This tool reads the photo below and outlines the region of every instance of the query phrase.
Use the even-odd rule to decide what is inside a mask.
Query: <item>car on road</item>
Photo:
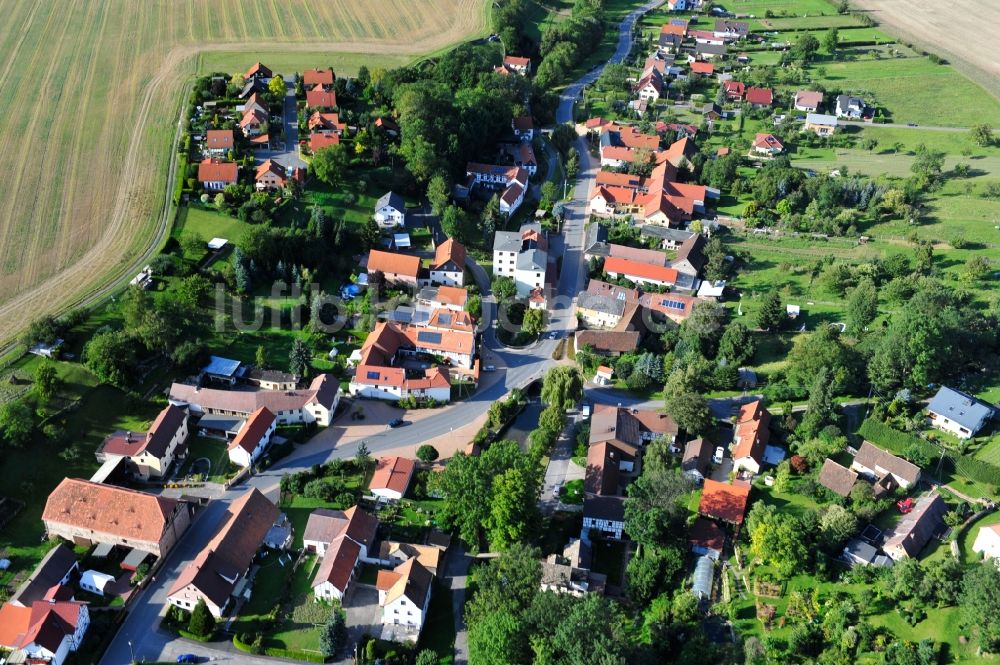
[[[551,331],[547,336],[547,338],[553,340],[558,339],[559,335],[559,331]]]
[[[713,462],[717,464],[721,464],[723,460],[724,456],[724,449],[721,445],[715,449],[713,457]]]
[[[488,372],[492,372],[496,371],[496,366],[494,365],[487,365],[483,367],[483,371]]]
[[[562,484],[561,483],[557,484],[553,487],[553,497],[557,499],[561,497]]]
[[[387,429],[394,429],[402,426],[408,423],[401,418],[397,418],[390,421],[387,425]]]
[[[918,127],[918,123],[914,123],[910,122],[912,123],[907,123],[907,127]]]
[[[177,656],[176,661],[178,663],[198,663],[199,661],[198,657],[193,654],[188,653]]]

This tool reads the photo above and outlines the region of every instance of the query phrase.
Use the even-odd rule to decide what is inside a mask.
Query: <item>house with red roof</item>
[[[309,149],[314,154],[318,151],[329,146],[340,144],[340,134],[332,132],[311,132],[309,142]]]
[[[690,63],[690,70],[693,75],[706,76],[710,76],[714,75],[714,66],[712,63],[700,61]]]
[[[308,88],[318,86],[316,85],[327,87],[333,85],[335,80],[334,72],[329,68],[325,69],[313,69],[305,70],[303,74],[303,85]]]
[[[408,489],[416,467],[414,460],[397,456],[378,459],[376,468],[368,487],[372,495],[388,501],[402,499]]]
[[[502,67],[511,72],[524,76],[530,75],[531,67],[531,61],[529,57],[507,56],[503,59]]]
[[[705,479],[698,513],[706,517],[739,526],[743,522],[748,504],[751,487],[749,483],[738,481],[731,484],[719,482],[711,479]]]
[[[87,603],[71,600],[36,600],[27,607],[6,603],[0,609],[0,646],[11,651],[6,657],[6,662],[53,665],[62,665],[72,652],[76,651],[82,644],[90,623]]]
[[[234,134],[232,129],[213,129],[206,132],[205,149],[209,154],[217,157],[225,155],[230,150],[234,149]]]
[[[96,453],[96,460],[102,464],[110,460],[123,458],[127,460],[127,470],[132,476],[145,480],[162,477],[174,461],[179,447],[184,444],[188,436],[188,417],[186,412],[175,406],[169,405],[160,412],[147,432],[117,431],[105,438]]]
[[[780,139],[769,133],[757,133],[752,144],[752,150],[755,155],[760,156],[773,157],[783,152],[784,146]]]
[[[769,440],[769,426],[771,415],[763,405],[761,399],[741,406],[735,428],[732,452],[735,473],[743,469],[755,474],[759,473],[763,460],[766,447]]]
[[[511,123],[513,132],[520,140],[529,142],[533,139],[534,131],[533,121],[531,115],[524,115],[513,118]]]
[[[747,88],[745,98],[747,103],[754,108],[762,108],[772,106],[773,102],[773,93],[772,89],[755,87],[752,86]]]
[[[746,87],[744,83],[733,80],[723,82],[723,90],[727,101],[734,102],[741,102],[746,92]]]
[[[317,508],[310,514],[303,535],[303,545],[306,551],[316,553],[323,558],[312,580],[312,588],[316,601],[342,600],[359,564],[363,562],[374,563],[378,561],[377,554],[373,551],[379,523],[377,518],[354,506],[344,511]]]
[[[267,112],[255,107],[245,109],[239,123],[239,125],[245,137],[254,137],[265,133],[264,128],[268,121],[268,116]]]
[[[367,271],[370,281],[374,272],[380,272],[389,283],[418,285],[418,280],[421,273],[421,261],[419,256],[382,251],[373,249],[369,252],[367,264]]]
[[[678,273],[675,269],[667,267],[644,263],[617,257],[610,257],[605,260],[604,272],[613,278],[623,278],[639,285],[670,286],[677,282]]]
[[[290,182],[294,181],[303,182],[305,171],[300,168],[289,168],[275,161],[268,159],[257,167],[255,178],[255,188],[259,191],[274,191],[282,189]]]
[[[337,108],[337,104],[336,93],[332,90],[327,90],[321,85],[317,85],[307,89],[306,95],[306,107],[316,109],[322,108],[329,109]]]
[[[269,445],[277,424],[277,418],[267,407],[260,407],[248,419],[228,446],[228,454],[230,461],[239,466],[245,468],[249,467],[258,460]]]
[[[168,592],[167,599],[169,604],[189,612],[203,599],[211,614],[218,619],[225,615],[234,599],[238,589],[242,589],[254,558],[269,532],[281,516],[277,506],[258,490],[253,487],[231,503],[221,520],[216,534],[181,572]]]
[[[208,158],[199,163],[198,172],[198,181],[206,191],[222,191],[227,185],[236,184],[238,177],[238,165],[234,162],[227,162],[212,158]]]
[[[437,246],[435,250],[435,256],[429,268],[431,283],[435,285],[464,286],[464,274],[466,263],[466,248],[459,241],[449,238]]]
[[[270,80],[273,76],[273,72],[266,66],[259,62],[257,62],[244,73],[244,80],[248,81],[255,79],[260,79],[266,82]]]

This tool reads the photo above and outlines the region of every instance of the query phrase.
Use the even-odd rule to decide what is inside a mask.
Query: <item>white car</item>
[[[553,497],[557,499],[559,499],[561,495],[561,490],[562,484],[560,483],[561,484],[556,484],[553,488]]]
[[[717,464],[721,464],[723,460],[724,456],[724,449],[721,445],[715,449],[713,457],[713,462]]]

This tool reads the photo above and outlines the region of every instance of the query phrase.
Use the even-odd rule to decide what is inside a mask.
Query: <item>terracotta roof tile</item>
[[[109,534],[134,541],[158,543],[171,521],[178,502],[174,499],[156,496],[133,490],[78,479],[66,478],[48,496],[42,517],[43,521],[70,525],[86,530]]]

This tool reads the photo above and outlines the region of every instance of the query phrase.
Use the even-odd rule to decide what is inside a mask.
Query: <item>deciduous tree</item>
[[[315,152],[309,166],[315,176],[322,181],[331,186],[336,186],[342,183],[350,166],[350,157],[345,144],[335,144],[321,148]]]

